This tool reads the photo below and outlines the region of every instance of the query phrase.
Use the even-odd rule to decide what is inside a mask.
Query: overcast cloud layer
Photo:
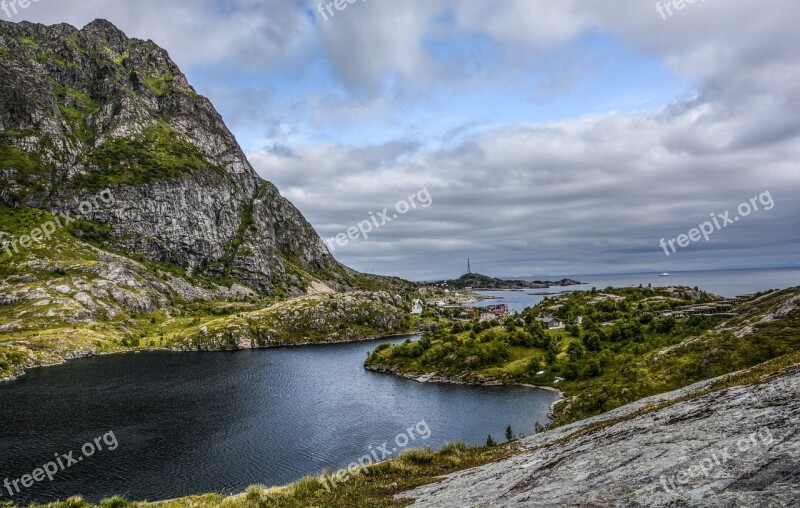
[[[664,20],[650,1],[430,0],[359,0],[325,21],[313,1],[183,1],[42,0],[13,16],[12,21],[67,22],[80,27],[97,17],[107,18],[132,36],[152,39],[167,49],[199,92],[211,98],[239,139],[257,170],[296,204],[325,239],[335,235],[426,187],[434,204],[409,211],[364,239],[336,247],[335,256],[354,268],[416,279],[459,276],[469,256],[476,270],[494,275],[564,275],[644,270],[661,271],[766,266],[798,266],[798,199],[800,187],[800,59],[800,4],[795,0],[698,0]],[[668,257],[659,245],[660,238],[670,239],[727,210],[769,190],[775,208],[759,211]]]

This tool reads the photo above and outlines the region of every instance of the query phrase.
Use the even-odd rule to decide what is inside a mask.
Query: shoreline
[[[451,384],[469,386],[515,386],[541,390],[550,392],[556,394],[559,398],[550,404],[547,417],[552,421],[555,405],[567,399],[566,395],[559,389],[549,386],[543,386],[524,383],[510,383],[484,378],[466,380],[454,378],[439,372],[424,374],[413,372],[401,372],[396,367],[374,366],[364,365],[364,369],[371,372],[382,374],[392,375],[414,381],[420,383],[432,383]]]
[[[29,366],[23,366],[18,374],[4,378],[0,378],[0,387],[5,383],[18,380],[30,370],[59,366],[71,361],[109,355],[135,354],[145,352],[163,352],[186,353],[190,352],[213,353],[264,350],[306,346],[348,344],[382,340],[390,340],[421,335],[422,331],[411,332],[366,338],[338,341],[331,340],[299,343],[275,344],[252,348],[220,349],[197,349],[167,348],[163,347],[114,351],[84,350],[71,351],[59,361]]]

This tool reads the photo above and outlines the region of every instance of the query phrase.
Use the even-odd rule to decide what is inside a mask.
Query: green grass
[[[164,74],[166,75],[151,77],[145,77],[143,80],[144,84],[155,94],[160,97],[170,92],[172,88],[172,84],[174,80],[174,74],[170,73]]]
[[[116,58],[115,59],[115,63],[120,66],[130,57],[130,50],[128,49],[121,55],[120,55]]]
[[[98,113],[101,109],[100,105],[94,102],[88,92],[81,91],[71,87],[62,87],[54,90],[58,103],[59,108],[63,116],[70,125],[74,138],[83,143],[89,143],[95,138],[96,134],[95,129],[89,124],[88,120],[91,115]]]
[[[210,168],[217,178],[223,178],[227,174],[224,169],[208,161],[204,153],[189,141],[186,136],[177,132],[163,121],[145,129],[141,134],[127,138],[114,138],[106,141],[87,156],[86,161],[91,168],[87,174],[75,176],[72,180],[73,185],[90,190],[97,191],[109,186],[118,185],[142,186],[157,180],[175,179],[190,174],[201,173]]]
[[[32,47],[36,49],[40,49],[40,47],[38,43],[32,39],[26,37],[22,37],[18,39],[18,43],[28,46]]]
[[[23,151],[11,145],[9,139],[12,135],[4,133],[0,137],[0,171],[5,172],[7,180],[3,183],[4,187],[10,183],[17,187],[10,187],[9,197],[11,201],[20,201],[31,194],[46,191],[51,171],[42,161],[39,155]]]

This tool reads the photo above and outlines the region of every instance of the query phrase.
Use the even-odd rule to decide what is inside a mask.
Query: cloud
[[[353,242],[336,252],[339,258],[357,267],[424,278],[459,274],[461,257],[497,263],[493,268],[506,275],[526,275],[550,270],[557,274],[621,269],[693,268],[746,263],[753,251],[771,252],[771,258],[793,263],[794,253],[788,246],[797,244],[797,194],[800,189],[800,175],[791,161],[800,156],[797,139],[780,139],[739,150],[718,141],[720,131],[728,132],[727,140],[736,139],[747,124],[728,125],[715,106],[690,99],[657,111],[596,115],[545,124],[518,124],[483,131],[466,137],[455,149],[429,150],[421,147],[310,145],[295,149],[295,157],[288,160],[257,151],[250,155],[257,168],[277,182],[325,237],[330,237],[425,186],[435,201],[430,208],[415,210],[385,227],[366,241]],[[767,190],[775,197],[775,209],[758,213],[716,234],[710,243],[700,243],[667,260],[657,243],[662,237],[671,239],[709,219],[709,213],[721,213]]]
[[[576,273],[645,269],[656,271],[797,263],[800,142],[800,63],[798,59],[800,3],[790,0],[756,3],[746,0],[698,0],[663,20],[653,2],[552,0],[420,0],[355,2],[326,22],[316,14],[317,0],[159,2],[148,0],[134,3],[88,0],[34,5],[23,14],[47,23],[67,21],[79,26],[97,17],[107,17],[131,35],[155,40],[196,77],[236,131],[254,166],[299,207],[323,236],[330,237],[426,186],[434,200],[433,206],[412,211],[369,237],[336,251],[337,258],[357,268],[418,278],[458,275],[467,256],[493,274]],[[768,189],[777,201],[773,211],[759,213],[668,259],[657,242],[686,232],[715,212],[722,212]],[[608,99],[628,82],[641,83],[645,90],[616,102],[650,108],[609,112]],[[671,92],[669,102],[650,101],[648,85],[656,97],[663,75],[681,77],[690,87]],[[519,96],[551,112],[547,120],[514,115]],[[653,62],[664,74],[645,74],[642,62]],[[602,70],[626,73],[616,81],[608,80]],[[570,106],[551,106],[570,92]]]
[[[131,37],[151,39],[168,50],[172,58],[183,68],[216,66],[254,72],[272,68],[288,72],[299,64],[311,60],[311,48],[315,39],[313,21],[302,11],[300,2],[291,0],[202,0],[182,1],[138,0],[134,2],[120,2],[104,0],[61,0],[33,4],[19,14],[19,18],[48,24],[65,22],[80,27],[97,18],[106,18]]]

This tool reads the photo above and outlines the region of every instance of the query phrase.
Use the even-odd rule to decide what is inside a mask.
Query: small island
[[[431,283],[434,286],[450,290],[510,290],[533,289],[544,289],[552,287],[563,287],[584,284],[581,282],[566,278],[556,281],[542,281],[540,280],[532,281],[513,279],[500,279],[476,273],[467,273],[457,279],[438,281]]]

